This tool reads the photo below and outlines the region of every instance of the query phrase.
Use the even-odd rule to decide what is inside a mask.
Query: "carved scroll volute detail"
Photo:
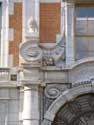
[[[42,58],[42,50],[38,47],[39,46],[35,44],[35,45],[31,43],[33,42],[29,41],[24,43],[23,43],[20,48],[20,53],[23,59],[28,62],[28,61],[32,63],[33,62],[40,61]]]
[[[58,88],[52,87],[47,87],[45,90],[45,95],[47,98],[51,98],[54,99],[58,97],[59,95],[60,97],[61,92]]]

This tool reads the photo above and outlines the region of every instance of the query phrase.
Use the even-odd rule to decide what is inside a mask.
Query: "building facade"
[[[0,125],[94,125],[94,0],[0,0],[0,65]]]

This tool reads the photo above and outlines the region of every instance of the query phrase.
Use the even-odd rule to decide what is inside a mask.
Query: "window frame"
[[[90,3],[86,2],[88,3],[75,3],[75,11],[76,9],[76,8],[81,7],[94,7],[94,3]],[[76,17],[77,20],[88,20],[86,19],[90,20],[94,20],[94,17]],[[76,14],[75,13],[75,15],[76,15]]]
[[[75,21],[93,21],[94,20],[94,17],[77,17],[75,13]],[[85,7],[86,6],[86,7],[94,7],[94,3],[77,3],[75,4],[75,10],[77,7]],[[83,37],[82,38],[89,38],[89,37],[94,38],[94,35],[88,35],[88,34],[85,34],[85,35],[81,34],[81,35],[76,34],[76,31],[75,31],[75,39]],[[75,46],[77,48],[75,49],[76,56],[78,54],[80,55],[80,52],[83,52],[85,54],[85,53],[88,53],[88,55],[84,57],[83,58],[91,57],[91,56],[88,56],[90,54],[91,51],[85,51],[83,50],[81,51],[80,50],[77,52],[77,49],[79,47]],[[75,56],[75,59],[78,60],[82,59],[82,58],[79,58]],[[77,41],[75,41],[75,44],[77,44]],[[76,24],[76,22],[75,23]],[[80,56],[80,57],[82,57]],[[76,30],[76,29],[75,30]],[[78,44],[79,44],[79,43]]]

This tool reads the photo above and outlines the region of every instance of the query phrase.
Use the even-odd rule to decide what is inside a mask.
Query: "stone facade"
[[[81,33],[89,37],[93,37],[94,34],[86,34],[85,30],[86,25],[80,22],[81,19],[76,18],[76,9],[77,7],[86,5],[87,6],[93,7],[91,0],[87,1],[83,0],[63,0],[65,1],[57,0],[1,0],[2,10],[2,19],[1,40],[1,44],[0,83],[0,124],[3,125],[64,125],[78,125],[82,124],[89,125],[93,125],[94,123],[94,73],[94,57],[90,56],[83,58],[76,59],[76,49],[79,45],[76,48],[76,37],[78,37],[76,34],[76,29],[79,33],[78,20],[82,26]],[[91,32],[92,27],[89,18],[87,25]],[[83,36],[79,37],[81,45],[84,45],[84,41],[81,41]]]

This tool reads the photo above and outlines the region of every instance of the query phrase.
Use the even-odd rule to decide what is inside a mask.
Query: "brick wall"
[[[60,33],[60,16],[61,8],[60,3],[40,3],[40,42],[55,42],[56,40],[56,34]],[[9,54],[12,55],[13,55],[13,62],[14,66],[17,66],[19,63],[19,45],[22,40],[22,3],[18,2],[20,3],[14,3],[14,14],[9,16],[9,27],[14,29],[14,39],[11,41],[9,41]]]
[[[40,42],[55,42],[56,40],[56,34],[60,33],[60,14],[61,10],[60,7],[60,3],[40,3]]]
[[[13,41],[9,41],[9,54],[12,54],[13,56],[13,62],[14,66],[17,66],[19,63],[19,44],[22,40],[22,3],[14,3],[14,15],[10,15],[9,18],[9,26],[10,28],[14,28],[14,40]]]

